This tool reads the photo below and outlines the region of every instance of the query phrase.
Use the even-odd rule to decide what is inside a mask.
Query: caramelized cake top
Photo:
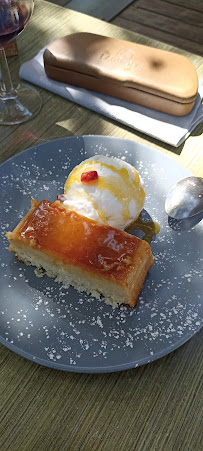
[[[79,266],[85,269],[111,277],[120,280],[124,278],[130,268],[134,256],[138,248],[142,242],[141,240],[120,230],[107,226],[63,208],[59,202],[54,203],[43,200],[27,215],[16,231],[15,237],[19,240],[31,245],[34,248],[38,248],[47,254],[66,263]]]

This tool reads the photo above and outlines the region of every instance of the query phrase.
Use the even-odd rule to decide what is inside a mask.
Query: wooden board
[[[203,8],[203,4],[202,0],[163,0],[166,2],[173,5],[178,5],[185,8],[189,8],[188,9],[202,12]]]
[[[177,4],[172,4],[166,0],[153,0],[153,2],[146,0],[140,0],[133,3],[131,7],[137,8],[150,12],[159,13],[159,15],[167,19],[170,18],[181,23],[178,25],[181,27],[191,24],[193,26],[190,28],[188,27],[190,34],[194,31],[197,36],[197,42],[202,41],[203,43],[203,30],[199,30],[199,27],[203,28],[203,7],[199,11],[180,6],[176,3]],[[174,32],[177,30],[173,29],[170,31]],[[163,21],[166,22],[166,20]]]
[[[144,35],[167,43],[196,54],[203,55],[203,3],[197,2],[195,6],[199,8],[199,10],[193,8],[193,1],[190,9],[180,5],[182,4],[180,0],[177,5],[170,1],[160,0],[154,0],[152,3],[151,0],[140,0],[134,2],[113,20],[110,22],[116,25],[123,27],[128,30],[131,30]]]

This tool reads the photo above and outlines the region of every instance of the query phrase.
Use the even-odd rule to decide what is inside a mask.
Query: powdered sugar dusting
[[[152,152],[132,142],[90,137],[85,139],[81,138],[72,138],[37,148],[33,148],[26,153],[21,154],[1,167],[1,189],[3,202],[1,208],[0,229],[3,251],[0,256],[0,273],[2,292],[0,312],[1,341],[11,348],[38,362],[49,366],[76,371],[108,371],[125,367],[134,367],[165,354],[191,337],[202,326],[201,284],[202,252],[200,247],[203,230],[201,223],[187,229],[181,230],[171,226],[164,211],[165,193],[175,180],[175,171],[168,170],[170,160],[163,155]],[[143,219],[147,221],[151,218],[160,224],[160,233],[155,236],[151,244],[154,260],[154,264],[147,277],[136,310],[125,307],[114,308],[83,293],[78,293],[71,287],[64,287],[45,276],[39,279],[34,275],[34,269],[21,264],[7,251],[8,243],[5,237],[5,232],[12,229],[30,208],[30,198],[55,200],[57,195],[63,192],[63,186],[68,174],[76,164],[89,157],[98,153],[118,157],[134,165],[143,178],[146,189],[146,201]],[[185,170],[178,167],[172,162],[180,178],[185,176]],[[135,231],[136,235],[142,238],[142,231]]]

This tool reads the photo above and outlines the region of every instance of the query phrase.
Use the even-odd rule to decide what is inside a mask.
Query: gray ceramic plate
[[[169,221],[164,211],[165,196],[170,186],[180,179],[190,175],[190,172],[181,166],[173,159],[149,147],[130,141],[101,136],[86,136],[61,139],[30,148],[9,160],[0,167],[1,182],[0,229],[1,233],[0,278],[1,290],[0,313],[0,342],[13,351],[40,364],[61,370],[92,373],[117,371],[135,367],[162,357],[180,346],[189,339],[200,329],[202,322],[201,290],[201,268],[203,223],[185,223],[179,224]],[[13,229],[29,208],[31,198],[55,200],[58,193],[62,193],[65,180],[73,167],[84,159],[98,153],[122,158],[136,167],[144,180],[147,194],[143,218],[147,219],[151,218],[160,224],[160,232],[153,240],[151,245],[154,256],[154,264],[147,277],[136,309],[121,308],[113,309],[102,302],[78,293],[72,288],[67,289],[46,277],[40,279],[35,276],[34,269],[19,263],[12,254],[7,251],[8,242],[4,237],[6,231]]]

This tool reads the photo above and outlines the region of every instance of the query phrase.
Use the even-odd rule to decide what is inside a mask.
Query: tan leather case
[[[56,40],[47,47],[44,53],[44,65],[47,76],[55,80],[119,98],[170,114],[180,116],[188,114],[192,109],[197,95],[198,85],[198,78],[194,67],[188,59],[181,55],[138,44],[89,33],[75,33]]]

